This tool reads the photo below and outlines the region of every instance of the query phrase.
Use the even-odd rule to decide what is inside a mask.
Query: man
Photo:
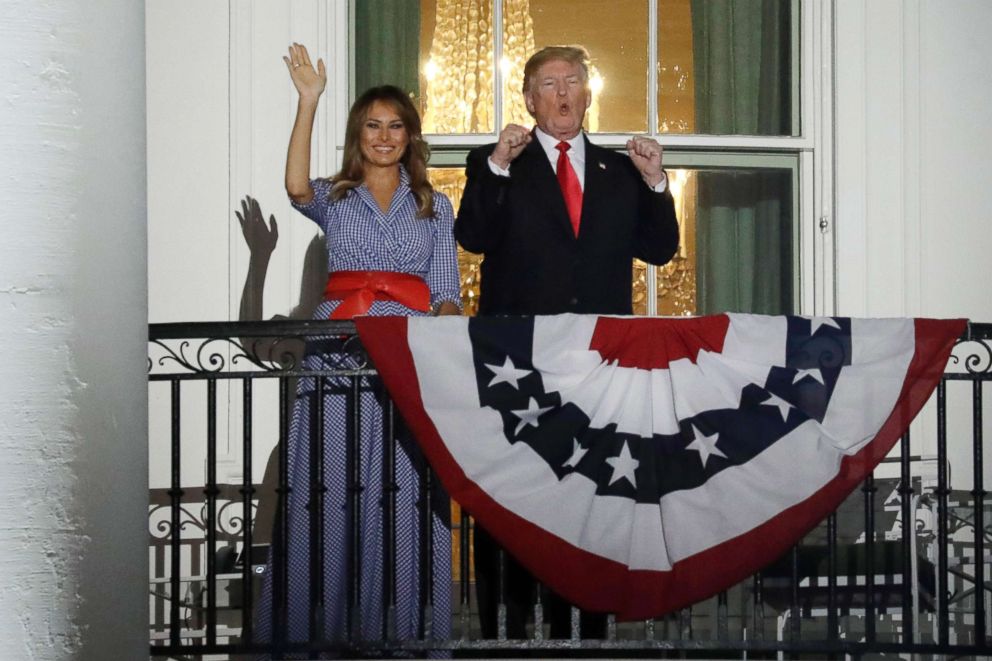
[[[678,247],[678,228],[673,202],[662,166],[662,146],[648,137],[635,137],[626,142],[627,156],[591,144],[582,131],[584,115],[592,100],[588,82],[588,55],[583,48],[555,46],[539,50],[525,65],[523,91],[526,106],[537,124],[533,130],[510,123],[501,132],[497,143],[473,150],[467,159],[467,182],[455,225],[456,239],[467,251],[483,254],[479,315],[515,314],[526,315],[567,313],[631,314],[632,259],[636,257],[653,264],[666,264]],[[474,549],[480,617],[484,637],[496,637],[500,549],[484,530],[477,526]],[[504,597],[507,613],[507,636],[522,638],[533,586],[526,571],[508,556],[504,568]],[[553,595],[548,606],[552,637],[569,637],[569,609]],[[605,617],[583,613],[582,636],[604,637]]]

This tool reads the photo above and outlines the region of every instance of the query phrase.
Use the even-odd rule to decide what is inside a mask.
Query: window
[[[813,22],[802,23],[800,11],[813,8],[799,0],[616,0],[610,3],[592,0],[423,0],[406,3],[365,0],[353,3],[355,89],[388,82],[408,88],[418,104],[433,150],[431,180],[458,205],[462,183],[464,156],[470,147],[494,141],[501,127],[511,121],[532,125],[521,98],[523,64],[533,51],[550,44],[582,44],[591,52],[593,103],[586,115],[586,130],[595,143],[620,149],[630,134],[649,134],[661,140],[682,227],[683,245],[675,260],[662,267],[634,264],[634,310],[640,314],[690,315],[729,311],[796,313],[803,308],[802,274],[812,268],[812,251],[804,246],[803,220],[812,215],[813,123],[800,112],[800,90],[805,89],[800,43],[811,38]],[[479,259],[471,255],[460,256],[466,309],[474,311]]]

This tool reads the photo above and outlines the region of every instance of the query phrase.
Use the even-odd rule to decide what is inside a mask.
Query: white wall
[[[986,117],[992,102],[992,77],[989,70],[992,3],[981,0],[838,0],[836,20],[836,182],[837,314],[856,316],[966,316],[978,321],[992,321],[992,298],[987,292],[992,251],[992,173],[986,157],[992,145],[992,124]]]
[[[924,220],[921,235],[921,261],[924,266],[919,287],[922,311],[935,316],[968,316],[977,321],[992,322],[992,299],[986,287],[992,274],[992,172],[988,159],[992,143],[992,121],[988,118],[992,102],[992,47],[988,41],[992,30],[992,4],[984,0],[956,1],[952,12],[945,1],[930,0],[921,4],[919,60],[920,72],[920,175],[922,183],[920,214]]]
[[[0,195],[4,240],[0,242],[0,321],[4,345],[0,401],[0,632],[4,659],[136,659],[147,655],[147,593],[145,348],[146,321],[143,6],[130,0],[55,1],[8,0],[0,24],[0,145]]]
[[[306,248],[318,229],[290,207],[283,186],[286,147],[295,114],[296,94],[281,58],[293,40],[308,45],[312,56],[324,56],[329,72],[328,92],[323,96],[313,143],[313,175],[333,174],[347,110],[347,55],[332,27],[347,23],[347,3],[343,0],[247,0],[234,3],[204,2],[200,0],[147,0],[149,225],[149,318],[150,322],[236,320],[247,267],[248,251],[235,215],[246,194],[257,198],[267,221],[272,214],[278,223],[279,238],[269,269],[264,295],[264,318],[289,313],[299,300],[301,271]]]
[[[149,128],[147,153],[148,173],[148,227],[149,321],[213,321],[229,318],[228,243],[236,222],[228,204],[229,101],[228,78],[229,24],[228,3],[187,0],[147,2],[147,116]]]

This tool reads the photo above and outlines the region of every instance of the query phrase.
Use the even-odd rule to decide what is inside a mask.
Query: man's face
[[[542,65],[533,77],[525,97],[527,108],[534,117],[537,125],[546,133],[559,140],[567,140],[573,138],[581,130],[584,114],[591,102],[591,96],[580,65],[561,60],[550,60]]]

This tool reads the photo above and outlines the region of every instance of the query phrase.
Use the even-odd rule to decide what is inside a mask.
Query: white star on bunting
[[[840,325],[832,317],[807,317],[811,323],[810,336],[814,335],[821,326],[829,326],[834,328],[840,330]]]
[[[792,383],[795,384],[807,376],[817,381],[822,385],[825,385],[825,383],[820,369],[811,368],[809,369],[798,369]]]
[[[502,366],[487,364],[484,365],[495,375],[488,385],[492,387],[500,383],[508,383],[515,389],[519,389],[518,380],[530,374],[532,370],[517,369],[509,356],[507,356]]]
[[[728,457],[720,450],[716,446],[719,435],[704,436],[693,424],[692,427],[695,437],[693,441],[685,449],[698,452],[704,469],[706,467],[709,457],[714,455],[726,458]]]
[[[789,412],[793,405],[772,393],[768,393],[769,398],[760,404],[764,406],[773,406],[778,408],[782,417],[783,422],[787,420]]]
[[[573,439],[573,452],[569,459],[561,466],[566,467],[577,467],[578,464],[582,459],[589,449],[583,448],[579,443],[577,439]]]
[[[624,442],[620,454],[616,457],[609,457],[605,460],[613,467],[613,472],[609,484],[611,485],[621,479],[627,479],[636,489],[635,471],[639,465],[639,461],[633,458],[630,452],[627,442]]]
[[[538,406],[535,398],[531,397],[529,401],[528,408],[524,410],[512,410],[511,412],[519,418],[520,420],[514,432],[517,436],[524,427],[528,426],[538,427],[538,418],[553,407],[546,407],[542,408]]]

